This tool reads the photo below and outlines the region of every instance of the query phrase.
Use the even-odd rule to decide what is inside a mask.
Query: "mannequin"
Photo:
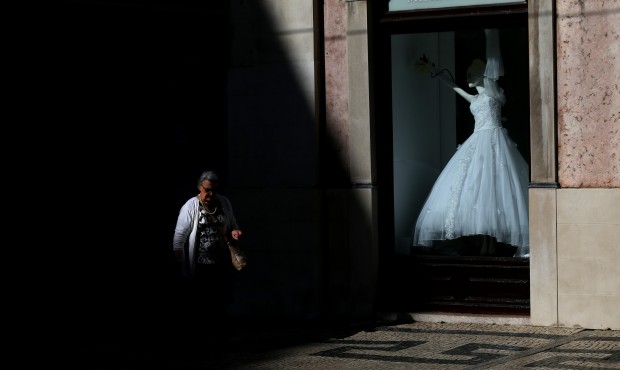
[[[467,70],[468,87],[476,89],[476,94],[472,94],[458,86],[441,71],[437,72],[431,64],[431,76],[438,78],[471,104],[470,108],[475,120],[474,132],[460,146],[439,175],[428,196],[415,224],[412,246],[440,249],[448,243],[437,243],[454,240],[462,237],[477,236],[482,238],[481,255],[494,255],[496,241],[516,247],[514,257],[529,257],[528,187],[529,181],[529,167],[501,124],[501,108],[505,102],[504,92],[496,83],[503,74],[503,65],[499,51],[499,38],[496,30],[485,30],[487,41],[487,63],[476,58]]]

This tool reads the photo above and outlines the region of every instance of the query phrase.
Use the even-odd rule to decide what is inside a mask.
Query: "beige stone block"
[[[273,28],[277,30],[306,29],[311,30],[313,26],[313,1],[307,1],[273,0],[263,0],[263,9],[269,16]]]
[[[557,228],[559,251],[559,258],[590,258],[608,260],[616,260],[620,264],[620,225],[614,224],[558,224]]]
[[[620,296],[620,265],[618,260],[582,259],[563,259],[559,258],[558,275],[558,294],[609,295]]]
[[[603,295],[581,294],[560,294],[558,298],[559,314],[559,326],[572,327],[581,327],[589,329],[605,329],[620,330],[620,324],[620,295]]]
[[[350,171],[351,181],[355,183],[372,183],[372,154],[370,120],[369,73],[368,66],[368,39],[366,2],[355,2],[347,4],[347,20],[348,24],[347,45],[349,81],[349,88],[348,92],[349,100],[348,112],[349,116],[349,145]]]
[[[528,8],[529,17],[528,24],[529,52],[530,118],[531,183],[552,183],[556,181],[556,138],[557,132],[555,120],[556,116],[556,99],[550,98],[556,96],[555,89],[556,84],[554,79],[556,60],[555,52],[556,41],[554,37],[555,24],[554,19],[554,2],[536,1],[528,1]]]
[[[287,58],[289,62],[300,61],[314,61],[314,36],[311,29],[297,31],[292,31],[279,34],[277,38],[283,50],[286,50]]]
[[[377,224],[374,220],[373,214],[376,210],[376,190],[369,188],[351,189],[348,215],[350,215],[349,234],[349,246],[355,246],[349,249],[350,270],[349,275],[351,279],[351,315],[363,317],[372,314],[373,307],[376,300],[378,268],[377,261],[378,257]]]
[[[620,226],[620,189],[557,189],[557,216],[558,224],[614,224]]]
[[[530,228],[530,291],[531,321],[533,325],[548,326],[557,325],[558,320],[557,313],[557,294],[558,290],[557,283],[556,230],[556,189],[533,188],[529,190]]]

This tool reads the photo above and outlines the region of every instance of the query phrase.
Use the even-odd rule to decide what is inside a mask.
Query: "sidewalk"
[[[528,325],[416,321],[404,323],[387,323],[352,325],[346,328],[332,328],[319,325],[305,326],[270,327],[268,324],[245,329],[234,334],[222,348],[198,347],[188,354],[172,351],[168,348],[136,346],[129,348],[106,346],[95,348],[75,348],[65,353],[67,364],[72,363],[82,369],[307,369],[315,370],[378,369],[589,369],[620,369],[620,331],[604,330],[586,330],[578,328],[538,327]]]

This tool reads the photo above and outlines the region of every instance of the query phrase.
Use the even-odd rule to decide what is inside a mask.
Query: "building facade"
[[[392,111],[398,99],[385,68],[396,54],[394,39],[401,34],[451,31],[438,14],[469,30],[480,16],[492,27],[501,9],[510,27],[526,28],[525,78],[529,126],[525,132],[530,174],[529,196],[530,248],[530,321],[531,325],[620,329],[620,243],[620,63],[620,1],[588,2],[564,0],[550,1],[528,0],[503,4],[463,6],[457,9],[391,10],[389,1],[335,0],[313,1],[278,0],[247,2],[235,0],[231,2],[231,59],[228,75],[228,118],[230,194],[240,206],[238,212],[249,228],[250,256],[256,268],[239,279],[236,312],[241,314],[272,313],[305,318],[325,316],[370,317],[383,310],[390,310],[386,295],[392,261],[398,259],[397,216],[399,185],[394,176],[394,118]],[[503,47],[504,58],[523,57],[523,50]],[[397,293],[415,296],[416,281],[403,284],[411,289]],[[429,16],[415,19],[422,12]]]
[[[215,169],[222,177],[221,192],[231,199],[244,234],[242,243],[251,264],[235,277],[233,314],[253,320],[367,320],[386,315],[414,315],[427,283],[414,277],[417,267],[408,263],[412,223],[436,175],[461,140],[470,134],[469,112],[456,102],[454,93],[416,72],[415,63],[422,54],[443,63],[462,82],[466,66],[480,50],[482,28],[500,28],[507,73],[501,80],[507,96],[505,125],[530,166],[529,197],[530,258],[525,261],[529,278],[518,281],[528,292],[527,314],[518,320],[533,325],[620,329],[620,62],[620,0],[592,1],[562,0],[391,0],[230,0],[226,2],[163,0],[134,1],[57,0],[23,12],[26,40],[18,42],[15,92],[9,94],[18,119],[17,153],[33,162],[10,161],[11,180],[37,176],[37,192],[24,197],[39,206],[13,221],[37,239],[27,243],[33,255],[18,279],[37,272],[36,291],[20,288],[15,307],[19,318],[34,304],[49,303],[40,315],[23,315],[23,323],[32,323],[30,334],[99,341],[167,336],[170,328],[188,327],[191,309],[183,297],[171,248],[176,219],[183,203],[196,195],[196,179],[204,169]],[[456,5],[415,10],[411,6]]]

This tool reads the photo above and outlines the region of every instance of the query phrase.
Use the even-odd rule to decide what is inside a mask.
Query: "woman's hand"
[[[241,230],[237,229],[233,229],[231,233],[232,238],[237,241],[242,235],[243,234]]]

